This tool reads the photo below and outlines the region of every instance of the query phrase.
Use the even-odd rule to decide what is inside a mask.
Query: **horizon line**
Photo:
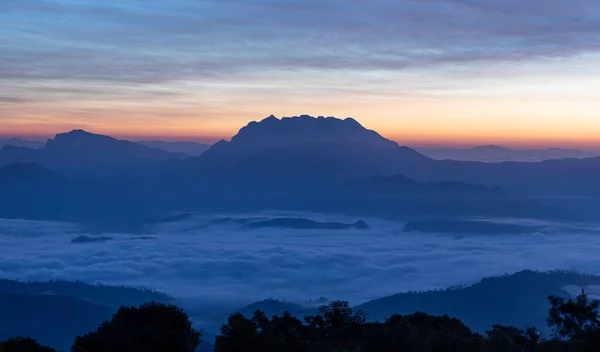
[[[600,141],[592,144],[588,143],[569,140],[559,140],[519,139],[492,140],[477,138],[479,139],[435,138],[416,138],[412,140],[406,140],[406,136],[399,138],[391,138],[382,136],[403,146],[407,146],[413,148],[439,148],[450,149],[452,148],[463,149],[486,146],[496,146],[511,149],[550,149],[554,148],[561,149],[575,149],[583,151],[600,152]],[[216,136],[160,135],[134,135],[122,134],[124,135],[96,132],[86,129],[82,129],[91,133],[109,136],[117,139],[135,142],[150,141],[175,142],[187,142],[194,143],[213,144],[223,140],[229,141],[232,137]],[[59,133],[66,133],[74,130],[45,134],[0,134],[0,139],[18,139],[35,142],[44,142],[55,137]]]

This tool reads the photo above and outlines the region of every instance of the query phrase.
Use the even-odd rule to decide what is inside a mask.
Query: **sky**
[[[600,2],[596,0],[319,0],[15,0],[1,0],[0,11],[0,136],[23,136],[36,139],[77,128],[133,139],[210,140],[229,137],[248,122],[274,114],[279,117],[305,114],[344,117],[352,116],[365,126],[405,145],[471,145],[491,143],[518,146],[563,146],[600,149]]]

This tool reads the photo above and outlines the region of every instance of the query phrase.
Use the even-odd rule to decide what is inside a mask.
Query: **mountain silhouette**
[[[416,147],[415,150],[434,159],[442,160],[447,159],[465,161],[499,162],[512,161],[527,161],[532,162],[555,159],[580,158],[585,158],[599,156],[600,152],[596,152],[568,149],[555,148],[537,149],[513,149],[495,145],[484,145],[468,148],[436,148]]]
[[[271,116],[259,122],[252,122],[240,130],[231,140],[217,143],[199,157],[190,161],[193,165],[189,170],[199,185],[204,185],[213,190],[230,191],[236,195],[261,191],[261,196],[270,190],[279,194],[294,192],[298,194],[315,193],[359,179],[375,175],[390,176],[400,173],[418,182],[457,182],[453,185],[459,187],[458,182],[503,189],[513,194],[536,196],[600,195],[600,184],[592,180],[600,176],[600,158],[549,160],[541,162],[512,162],[492,163],[446,160],[433,160],[407,147],[403,147],[363,127],[353,119],[317,118],[304,115],[295,117],[279,119]]]
[[[11,138],[7,139],[0,139],[0,149],[4,147],[5,146],[22,147],[26,147],[32,149],[38,149],[42,148],[45,144],[45,142],[41,141],[23,140],[25,139],[15,138]]]
[[[22,148],[6,146],[0,150],[0,166],[16,163],[37,163],[53,170],[73,176],[88,177],[97,177],[112,174],[122,174],[125,170],[146,169],[155,162],[172,159],[181,159],[183,155],[145,146],[140,144],[107,136],[90,133],[83,130],[74,130],[70,132],[57,134],[53,139],[48,139],[44,147],[40,149]]]
[[[401,293],[367,302],[355,307],[367,313],[370,320],[381,321],[394,314],[409,314],[419,311],[434,315],[448,314],[461,320],[475,331],[482,332],[494,324],[509,325],[518,327],[535,326],[545,331],[547,314],[550,307],[547,297],[553,295],[569,298],[576,296],[584,289],[591,298],[598,298],[597,288],[600,283],[600,277],[563,271],[555,271],[546,273],[526,270],[515,274],[486,278],[470,286],[462,287],[453,287],[443,290]]]
[[[522,217],[572,220],[574,215],[559,208],[547,206],[538,201],[511,194],[501,188],[482,186],[475,184],[457,181],[418,182],[401,174],[387,176],[376,175],[363,179],[351,181],[343,186],[335,193],[331,193],[318,202],[323,212],[345,210],[358,216],[371,215],[381,215],[388,216],[398,214],[412,218],[424,218],[441,217],[449,221],[453,218],[469,216],[478,217]]]
[[[375,196],[398,197],[434,197],[438,198],[443,197],[461,198],[468,197],[493,198],[506,196],[507,192],[500,188],[483,186],[457,181],[417,182],[401,174],[386,176],[375,175],[365,179],[352,182],[342,187],[343,191],[350,194],[359,194]]]
[[[136,143],[150,147],[163,150],[168,152],[173,153],[179,154],[183,156],[198,156],[200,155],[210,148],[210,144],[201,143],[197,142],[182,142],[160,141],[137,141]]]
[[[319,146],[325,147],[337,144],[362,146],[368,148],[397,149],[398,145],[394,142],[384,138],[376,132],[365,128],[352,118],[340,119],[332,117],[315,117],[304,115],[279,119],[272,115],[258,122],[253,121],[241,129],[236,135],[232,137],[230,142],[222,141],[214,145],[208,152],[213,153],[228,153],[251,154],[273,150],[292,149],[304,147]]]
[[[376,174],[391,174],[397,172],[403,166],[431,160],[407,147],[402,147],[372,131],[365,128],[352,118],[340,119],[329,117],[314,117],[303,115],[279,119],[271,116],[258,122],[252,122],[241,129],[229,142],[223,141],[217,143],[199,157],[189,161],[189,169],[198,185],[205,185],[210,190],[222,192],[230,192],[237,196],[244,194],[264,196],[274,194],[281,195],[315,193],[355,178],[366,177]]]
[[[496,187],[501,187],[514,194],[520,194],[528,196],[557,197],[595,197],[600,196],[600,183],[596,182],[600,174],[600,157],[580,159],[565,159],[547,160],[540,162],[510,162],[492,163],[446,160],[441,160],[426,164],[421,164],[416,167],[406,168],[403,173],[407,176],[420,182],[443,181],[458,181]]]
[[[0,169],[0,187],[13,189],[22,187],[26,187],[30,189],[45,188],[55,188],[64,186],[66,182],[62,177],[38,164],[32,163],[23,163],[21,164],[10,164]]]
[[[113,228],[137,230],[145,220],[155,217],[154,208],[157,204],[152,202],[153,196],[129,183],[122,185],[115,185],[100,181],[66,178],[38,164],[28,163],[26,164],[11,164],[0,168],[0,203],[0,218],[13,218],[41,220],[67,221],[82,224],[91,231],[96,231],[98,226],[105,230]]]
[[[54,138],[47,141],[44,149],[47,153],[59,155],[61,154],[79,158],[91,158],[98,159],[102,158],[110,161],[117,159],[139,158],[144,159],[168,159],[177,157],[177,154],[167,152],[163,150],[142,145],[134,142],[123,140],[119,140],[108,136],[90,133],[83,130],[74,130],[70,132],[57,134]]]
[[[141,167],[146,163],[154,161],[180,158],[182,156],[159,149],[149,147],[125,140],[120,140],[107,136],[94,134],[81,130],[75,130],[68,133],[57,134],[54,139],[49,139],[42,151],[44,160],[48,161],[55,167],[80,170],[91,169],[96,170],[109,167],[120,168]]]
[[[92,222],[103,227],[110,225],[131,227],[137,222],[159,217],[171,211],[205,211],[210,212],[263,210],[267,209],[336,212],[357,216],[402,214],[412,220],[417,215],[454,217],[459,216],[498,216],[566,219],[573,213],[585,220],[598,220],[595,210],[600,204],[600,158],[552,160],[541,162],[515,162],[489,163],[431,159],[407,147],[403,147],[362,126],[352,118],[314,117],[303,115],[279,119],[272,116],[244,127],[229,141],[221,141],[199,156],[183,158],[178,154],[80,130],[59,134],[39,150],[9,146],[0,149],[0,165],[36,163],[67,179],[67,192],[60,187],[37,194],[21,186],[21,192],[12,194],[14,207],[0,204],[0,216]],[[3,186],[5,198],[9,186]],[[34,199],[42,199],[36,205]]]
[[[169,202],[190,202],[201,197],[227,197],[232,200],[241,197],[262,197],[316,194],[341,186],[354,180],[367,178],[375,175],[390,176],[400,173],[420,183],[431,182],[459,182],[505,189],[510,193],[536,197],[581,197],[600,196],[600,158],[548,160],[541,162],[512,162],[490,163],[431,159],[407,147],[403,147],[360,125],[355,119],[302,116],[278,119],[272,116],[244,127],[229,141],[221,141],[199,156],[182,160],[182,154],[169,152],[139,144],[77,130],[60,134],[47,142],[45,147],[37,150],[23,147],[6,146],[0,150],[0,166],[16,163],[37,163],[71,178],[92,178],[109,180],[164,193],[165,197],[172,197]],[[578,211],[597,204],[585,203],[575,207]],[[502,150],[497,146],[484,146],[479,149]]]
[[[21,147],[10,145],[6,145],[0,148],[0,166],[4,166],[15,163],[39,163],[42,159],[42,154],[39,149],[33,149],[25,146]]]
[[[172,302],[173,298],[164,293],[148,289],[119,286],[102,285],[98,284],[93,285],[77,281],[61,281],[63,280],[49,281],[26,282],[4,279],[0,279],[0,295],[50,295],[67,296],[88,302],[92,304],[116,309],[122,305],[136,305],[147,302],[152,301],[167,303]]]
[[[0,204],[0,217],[11,218],[53,219],[60,220],[64,210],[62,202],[63,197],[67,195],[69,185],[68,181],[51,171],[37,164],[12,164],[0,169],[0,198],[4,200]]]
[[[482,333],[495,324],[519,327],[536,326],[544,332],[549,333],[546,322],[550,305],[546,297],[553,295],[568,298],[572,298],[581,293],[582,288],[593,299],[599,299],[600,276],[585,275],[574,272],[562,271],[541,272],[526,270],[512,274],[485,278],[470,286],[458,286],[435,290],[406,292],[380,298],[355,306],[354,309],[365,313],[368,321],[383,321],[396,313],[404,315],[420,312],[440,316],[446,314],[458,318],[475,331]],[[250,304],[237,311],[249,317],[257,310],[263,311],[269,316],[280,315],[286,311],[301,319],[305,316],[315,314],[317,308],[297,303],[268,299]]]

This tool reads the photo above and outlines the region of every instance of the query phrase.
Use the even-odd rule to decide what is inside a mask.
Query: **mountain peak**
[[[85,149],[90,148],[99,149],[118,141],[116,139],[108,136],[91,133],[81,129],[77,129],[69,132],[56,134],[54,138],[47,141],[45,150],[70,150],[71,153],[75,153],[79,152],[81,148]]]
[[[60,160],[65,163],[70,164],[75,160],[89,164],[107,163],[110,164],[115,162],[122,163],[127,163],[134,159],[163,159],[180,158],[178,154],[173,153],[125,140],[120,140],[109,136],[91,133],[81,129],[77,129],[69,132],[57,134],[54,138],[47,141],[45,148],[41,150],[47,158],[54,160]]]
[[[71,131],[66,134],[92,134],[82,129],[75,129]]]
[[[287,149],[304,146],[353,145],[358,146],[362,145],[370,147],[385,148],[394,148],[399,146],[395,143],[383,137],[376,132],[365,128],[354,119],[349,117],[344,119],[323,116],[315,117],[306,114],[297,116],[278,118],[272,115],[259,121],[252,121],[238,131],[229,143],[218,143],[211,149],[217,150],[224,148],[248,152],[258,152],[277,149]]]
[[[350,123],[356,124],[362,126],[358,121],[351,117],[346,117],[344,120],[345,122]]]
[[[63,140],[68,139],[72,140],[77,139],[96,139],[111,140],[115,140],[115,138],[108,136],[97,134],[92,133],[81,129],[76,129],[69,132],[55,134],[54,140]]]
[[[490,144],[491,145],[486,145],[478,146],[470,148],[472,150],[478,150],[497,151],[505,151],[510,150],[506,148],[501,146]]]

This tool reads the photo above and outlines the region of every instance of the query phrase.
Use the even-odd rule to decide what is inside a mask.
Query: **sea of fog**
[[[402,233],[403,223],[376,219],[364,219],[371,229],[327,230],[250,229],[233,222],[213,221],[224,216],[197,216],[180,221],[155,225],[145,235],[153,238],[140,239],[140,234],[108,233],[100,235],[112,237],[110,241],[89,243],[71,243],[72,239],[84,234],[74,224],[16,220],[0,220],[0,277],[27,281],[61,279],[148,287],[166,292],[191,305],[228,305],[240,307],[253,301],[269,298],[303,301],[325,297],[358,303],[407,290],[424,290],[472,283],[484,277],[530,269],[548,270],[567,269],[596,274],[600,273],[600,238],[594,228],[558,227],[549,232],[515,235],[473,236],[409,233]],[[293,214],[317,220],[352,222],[359,219],[310,214]],[[245,216],[271,218],[282,214],[263,214]]]

